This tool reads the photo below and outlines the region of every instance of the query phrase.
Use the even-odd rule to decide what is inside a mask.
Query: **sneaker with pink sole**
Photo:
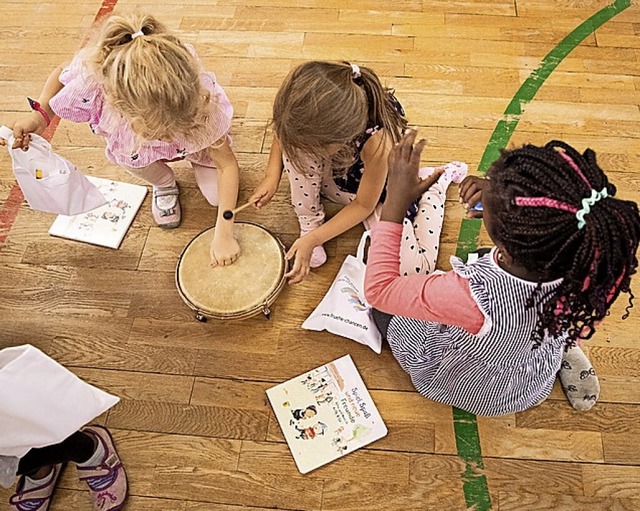
[[[37,487],[25,490],[25,476],[21,476],[16,487],[16,492],[10,499],[10,511],[48,511],[59,478],[66,464],[62,463],[53,466],[54,473],[49,477],[46,478],[47,482]]]
[[[86,466],[79,464],[77,468],[80,480],[87,483],[95,511],[122,511],[128,495],[128,485],[125,470],[115,448],[114,442],[108,430],[101,426],[86,426],[82,431],[93,436],[101,443],[105,453],[102,460],[96,465]]]

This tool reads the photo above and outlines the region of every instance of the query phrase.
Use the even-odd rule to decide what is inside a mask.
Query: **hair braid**
[[[616,190],[597,163],[595,153],[588,148],[582,155],[566,143],[553,141],[542,147],[528,145],[512,151],[504,151],[490,170],[491,187],[496,203],[496,235],[515,262],[540,275],[539,283],[527,305],[539,307],[539,320],[535,335],[536,342],[541,342],[547,334],[553,335],[568,334],[568,342],[572,344],[579,338],[588,339],[594,334],[596,324],[603,319],[620,293],[628,293],[629,301],[624,317],[628,316],[633,298],[630,288],[631,277],[636,271],[638,263],[636,256],[640,235],[640,217],[636,203],[613,198]],[[590,197],[593,190],[606,190],[607,195],[593,204],[585,218],[584,228],[579,227],[575,212],[583,208],[583,199]],[[559,286],[543,294],[541,283],[561,277],[562,281]]]

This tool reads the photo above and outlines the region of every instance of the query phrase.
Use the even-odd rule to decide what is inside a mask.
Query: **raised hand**
[[[401,140],[390,153],[388,163],[387,197],[382,210],[381,219],[401,223],[407,209],[411,203],[423,194],[437,181],[444,171],[444,168],[438,169],[425,179],[421,179],[418,174],[421,153],[427,143],[423,138],[414,146],[417,132],[411,129]]]

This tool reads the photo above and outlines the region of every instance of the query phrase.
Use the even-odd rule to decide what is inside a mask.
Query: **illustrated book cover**
[[[381,438],[387,434],[387,429],[350,355],[347,355],[303,374],[267,390],[268,397],[299,471],[304,474]]]
[[[52,235],[102,246],[117,249],[120,245],[147,193],[147,188],[143,186],[90,176],[87,176],[90,181],[96,185],[107,201],[107,204],[93,210],[73,216],[58,215],[48,232]]]

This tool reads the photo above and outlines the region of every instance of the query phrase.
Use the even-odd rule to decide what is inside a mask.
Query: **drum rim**
[[[257,315],[267,307],[273,304],[285,285],[286,281],[284,277],[288,269],[288,260],[283,257],[284,264],[279,279],[278,284],[262,303],[244,311],[230,314],[218,314],[214,312],[203,310],[196,306],[186,295],[179,280],[179,271],[180,265],[185,254],[193,242],[206,232],[210,230],[215,229],[215,225],[203,230],[196,235],[183,249],[178,259],[175,270],[175,279],[176,287],[180,296],[190,309],[208,318],[222,320],[246,319]],[[240,221],[235,224],[245,224],[254,226],[268,233],[276,242],[283,256],[287,253],[284,245],[277,236],[266,227],[255,222],[245,221]]]

